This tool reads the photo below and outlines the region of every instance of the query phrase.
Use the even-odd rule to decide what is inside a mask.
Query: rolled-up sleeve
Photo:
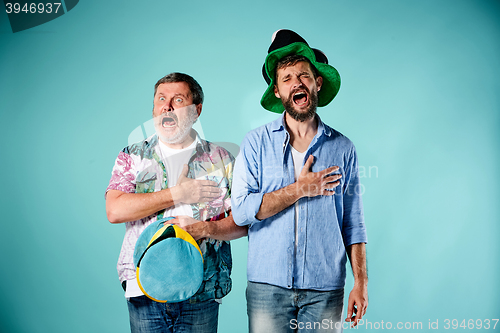
[[[105,193],[106,193],[110,190],[117,190],[128,193],[134,193],[136,188],[135,179],[135,165],[133,160],[129,153],[127,148],[124,148],[119,154],[116,160],[112,171],[112,175],[109,183]]]
[[[343,200],[344,204],[343,221],[342,233],[345,246],[347,246],[358,243],[366,243],[367,239],[364,219],[362,199],[362,188],[360,182],[357,156],[355,148],[353,146],[346,164],[346,179]]]
[[[253,148],[248,137],[245,137],[240,149],[239,155],[237,156],[234,169],[231,200],[232,204],[233,217],[236,224],[241,226],[255,223],[260,221],[255,217],[260,208],[264,192],[260,193],[259,178],[259,170],[257,161],[258,157],[257,153]]]

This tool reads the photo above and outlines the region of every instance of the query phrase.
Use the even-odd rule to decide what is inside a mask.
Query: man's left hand
[[[168,221],[164,224],[173,224],[177,225],[187,232],[196,240],[206,237],[205,234],[204,223],[193,218],[189,216],[182,215]]]
[[[350,293],[348,301],[348,308],[346,322],[353,322],[352,327],[356,326],[362,318],[366,312],[368,304],[368,295],[367,288],[366,284],[356,284]]]

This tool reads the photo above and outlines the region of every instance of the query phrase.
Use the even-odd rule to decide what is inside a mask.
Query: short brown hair
[[[154,96],[156,96],[157,89],[160,84],[166,83],[185,82],[188,86],[190,90],[192,97],[194,105],[203,104],[204,96],[203,91],[201,87],[195,79],[189,75],[182,73],[174,72],[165,76],[158,81],[155,85],[154,90]]]

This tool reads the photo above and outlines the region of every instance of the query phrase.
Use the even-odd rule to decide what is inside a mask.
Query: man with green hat
[[[317,106],[327,106],[339,91],[340,77],[336,69],[328,64],[326,56],[319,50],[310,48],[306,41],[292,30],[279,30],[275,34],[263,67],[263,75],[269,85],[261,100],[261,105],[269,111],[282,114],[277,120],[249,132],[243,140],[235,165],[232,193],[232,205],[235,224],[249,226],[247,306],[250,332],[343,331],[342,316],[347,257],[349,257],[355,280],[354,287],[349,296],[346,325],[356,325],[365,313],[368,304],[365,244],[367,240],[363,214],[356,149],[348,138],[322,122],[316,111]]]

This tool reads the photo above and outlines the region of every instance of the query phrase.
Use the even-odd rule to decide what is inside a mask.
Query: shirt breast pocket
[[[156,173],[153,173],[149,171],[143,171],[138,174],[138,175],[136,179],[136,193],[151,193],[155,191],[155,186],[157,178],[157,177]]]

